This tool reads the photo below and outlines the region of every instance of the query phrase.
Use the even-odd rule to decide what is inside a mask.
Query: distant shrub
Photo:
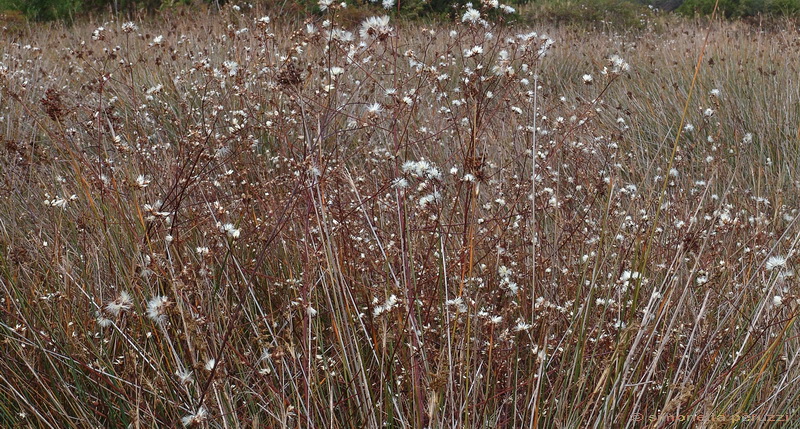
[[[160,9],[181,5],[187,5],[193,3],[226,3],[221,0],[206,0],[200,1],[184,0],[61,0],[0,0],[0,11],[19,11],[29,20],[38,21],[65,20],[70,21],[77,17],[94,12],[107,12],[131,15],[141,11],[152,13]]]
[[[766,8],[770,13],[775,15],[782,16],[790,16],[795,17],[800,15],[800,0],[766,0],[765,2]]]
[[[753,15],[759,12],[763,4],[763,0],[719,0],[717,8],[717,14],[726,18],[735,18]],[[678,12],[685,15],[712,15],[717,0],[686,0],[677,10]]]
[[[730,19],[748,17],[759,15],[782,16],[797,16],[800,12],[800,0],[719,0],[717,15]],[[681,14],[693,16],[694,15],[711,15],[714,9],[715,4],[715,0],[687,0],[676,10]]]
[[[0,0],[0,10],[16,10],[22,12],[29,20],[44,21],[59,19],[69,20],[88,13],[107,12],[131,15],[142,12],[151,13],[180,6],[203,4],[218,7],[230,3],[226,0]],[[360,22],[364,17],[379,12],[411,18],[434,17],[432,18],[455,17],[469,1],[463,0],[343,0],[348,6],[340,12],[345,21],[349,19]],[[274,0],[255,0],[246,3],[284,15],[303,17],[312,14],[321,13],[317,0],[296,0],[292,1]],[[507,0],[500,3],[519,8],[527,0]],[[493,15],[490,11],[489,18],[508,14],[498,12]]]
[[[74,16],[81,9],[81,0],[0,0],[0,11],[18,11],[23,13],[28,19],[40,21],[64,18],[68,19]]]
[[[23,13],[18,10],[0,10],[0,26],[4,31],[17,32],[23,29],[26,25],[27,21]]]
[[[641,4],[626,0],[591,0],[587,1],[571,0],[549,0],[530,5],[523,14],[523,18],[529,21],[546,21],[561,24],[569,23],[582,24],[594,27],[608,26],[615,28],[642,28],[646,25],[642,18],[652,13],[649,8]]]

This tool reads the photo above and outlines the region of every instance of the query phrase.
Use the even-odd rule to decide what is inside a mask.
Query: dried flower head
[[[128,311],[132,306],[132,299],[128,292],[122,291],[116,300],[111,302],[106,305],[106,311],[110,314],[116,317],[123,311]]]
[[[768,271],[772,271],[773,269],[785,267],[787,263],[787,257],[780,255],[775,255],[770,257],[769,257],[767,261],[765,266]]]
[[[138,31],[138,28],[136,24],[132,22],[126,22],[122,24],[121,28],[123,33],[127,33],[126,34]]]
[[[207,420],[208,416],[207,409],[203,406],[201,406],[193,413],[189,415],[185,416],[181,419],[183,426],[188,427],[200,425]]]
[[[360,27],[359,36],[363,39],[373,40],[376,39],[382,41],[391,35],[393,28],[389,26],[389,16],[382,16],[380,17],[370,17],[363,21]]]
[[[155,322],[159,324],[163,324],[167,320],[166,311],[169,304],[169,300],[164,296],[155,296],[148,301],[146,313],[148,318]]]

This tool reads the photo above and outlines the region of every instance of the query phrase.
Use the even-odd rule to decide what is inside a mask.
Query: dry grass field
[[[677,23],[624,33],[497,25],[483,20],[488,11],[463,9],[455,23],[428,25],[375,18],[343,27],[342,10],[331,3],[324,16],[304,22],[278,23],[250,10],[228,8],[218,15],[165,14],[152,22],[46,25],[3,32],[0,54],[0,427],[122,427],[483,428],[798,427],[800,396],[800,297],[795,269],[800,232],[800,32],[790,24],[767,31],[740,23]]]

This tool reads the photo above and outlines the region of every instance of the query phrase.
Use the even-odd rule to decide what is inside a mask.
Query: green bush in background
[[[109,12],[130,15],[143,12],[151,13],[177,6],[203,3],[216,7],[224,5],[229,0],[0,0],[0,10],[20,10],[29,20],[42,21],[57,19],[71,20],[86,13]],[[392,7],[387,10],[382,5],[384,0],[345,0],[350,7],[341,13],[357,16],[365,14],[386,13],[400,15],[412,18],[454,16],[460,13],[469,0],[394,0]],[[270,10],[277,10],[300,15],[319,12],[316,0],[251,0],[241,2],[265,7]],[[528,0],[506,0],[502,2],[518,7]],[[476,8],[480,5],[480,0],[472,0]]]
[[[21,11],[27,19],[35,21],[47,21],[59,19],[70,21],[86,13],[108,12],[132,15],[142,11],[152,13],[163,7],[175,6],[181,4],[190,4],[193,0],[0,0],[0,11]],[[224,3],[224,0],[200,0],[209,3]]]
[[[631,0],[540,0],[529,3],[522,13],[524,20],[530,23],[544,21],[559,24],[567,24],[586,25],[599,28],[613,28],[640,29],[646,26],[645,18],[652,15],[652,11],[645,5]]]
[[[651,12],[647,6],[651,5],[667,11],[676,9],[678,13],[690,16],[711,14],[716,0],[507,0],[502,3],[512,5],[526,21],[547,21],[561,24],[570,23],[621,28],[638,28],[644,25],[643,20]],[[0,11],[20,11],[28,20],[45,21],[60,19],[70,21],[85,14],[109,12],[131,16],[140,13],[152,13],[179,5],[204,4],[217,7],[225,4],[228,0],[0,0]],[[411,18],[436,18],[457,16],[470,0],[394,0],[392,9],[386,11],[381,5],[384,0],[346,0],[350,7],[343,13],[355,19],[363,15],[379,13],[388,13]],[[730,19],[760,15],[800,17],[800,0],[719,0],[718,15]],[[315,0],[251,0],[247,2],[271,9],[302,15],[319,11]],[[471,0],[476,7],[480,5],[481,0]]]
[[[718,10],[717,11],[718,15],[727,18],[740,18],[760,15],[775,16],[784,16],[795,17],[800,15],[800,0],[719,0]],[[676,10],[680,13],[688,16],[698,15],[710,15],[714,8],[715,0],[685,0],[681,6]]]
[[[0,11],[21,11],[28,19],[41,21],[57,19],[71,19],[81,10],[82,0],[0,0]]]

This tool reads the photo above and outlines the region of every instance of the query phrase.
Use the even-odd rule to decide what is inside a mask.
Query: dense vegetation
[[[448,23],[409,23],[380,14],[361,18],[327,0],[306,21],[278,20],[250,8],[228,6],[198,14],[164,12],[156,19],[77,20],[72,26],[41,22],[2,32],[0,71],[0,427],[300,427],[305,428],[452,427],[792,427],[800,399],[800,289],[795,272],[800,248],[800,33],[789,24],[772,34],[740,22],[678,21],[665,26],[646,17],[635,33],[550,25],[500,25],[487,17],[517,18],[510,8],[488,2],[481,8],[462,7]]]

